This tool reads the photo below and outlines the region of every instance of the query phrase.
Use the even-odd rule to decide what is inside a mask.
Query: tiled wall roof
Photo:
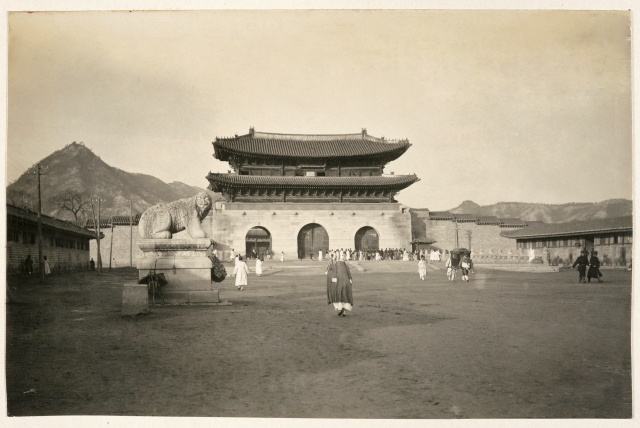
[[[583,221],[576,221],[561,223],[540,223],[532,224],[525,228],[514,231],[502,232],[502,236],[513,238],[530,238],[552,236],[566,236],[599,233],[632,231],[633,225],[633,220],[632,216],[625,216],[623,217],[600,219],[595,219]]]

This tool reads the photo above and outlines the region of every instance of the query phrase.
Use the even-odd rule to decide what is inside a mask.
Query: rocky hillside
[[[481,206],[471,201],[465,201],[457,207],[448,211],[453,213],[464,214],[472,214],[482,216],[497,216],[503,218],[517,218],[527,221],[542,221],[546,223],[557,223],[578,220],[601,219],[632,215],[632,201],[624,199],[611,199],[601,202],[591,203],[544,204],[512,202],[501,202],[491,205]]]
[[[40,164],[45,167],[41,181],[42,193],[43,213],[67,220],[74,220],[73,214],[65,210],[59,210],[51,200],[54,196],[68,190],[84,195],[102,199],[101,206],[101,215],[129,215],[129,199],[132,199],[132,206],[134,213],[143,211],[153,205],[195,195],[203,189],[178,182],[166,183],[150,175],[130,173],[108,165],[99,157],[81,143],[75,142],[41,160]],[[26,206],[37,211],[37,179],[34,166],[7,187],[7,202],[21,207]],[[215,200],[221,195],[206,190]],[[88,213],[92,212],[89,206]]]

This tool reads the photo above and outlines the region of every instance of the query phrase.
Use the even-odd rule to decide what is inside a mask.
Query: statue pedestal
[[[184,303],[219,303],[219,290],[212,288],[211,275],[212,262],[207,256],[207,250],[214,241],[206,238],[198,239],[143,239],[138,241],[140,248],[145,255],[137,260],[137,268],[139,272],[139,278],[143,278],[155,269],[156,273],[164,273],[168,284],[162,288],[165,302],[169,304]]]

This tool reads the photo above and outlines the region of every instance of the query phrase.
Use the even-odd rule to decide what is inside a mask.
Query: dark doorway
[[[260,226],[256,226],[249,230],[245,238],[246,246],[246,257],[249,258],[253,257],[254,253],[258,256],[261,254],[266,255],[271,251],[271,236],[268,230]]]
[[[367,226],[363,227],[356,232],[355,239],[355,251],[364,250],[379,250],[379,237],[377,232],[371,227]]]
[[[310,258],[310,254],[314,258],[318,258],[318,251],[321,250],[325,253],[329,248],[329,239],[328,234],[322,226],[318,224],[313,223],[305,226],[301,229],[298,235],[298,257],[301,259]]]

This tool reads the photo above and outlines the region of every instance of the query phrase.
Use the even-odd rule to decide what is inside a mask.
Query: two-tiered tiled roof
[[[319,135],[279,134],[252,131],[248,134],[229,138],[217,138],[213,145],[216,158],[223,161],[228,161],[231,156],[253,156],[279,158],[325,159],[334,158],[356,158],[376,156],[384,156],[388,161],[396,159],[404,153],[411,145],[407,140],[389,140],[369,136],[364,129],[362,133],[354,134]]]
[[[615,218],[597,219],[582,221],[575,221],[563,223],[546,223],[530,224],[528,227],[514,231],[502,232],[500,235],[511,238],[538,238],[552,236],[568,236],[589,234],[604,233],[627,232],[632,231],[633,225],[633,220],[632,216],[624,216]]]

